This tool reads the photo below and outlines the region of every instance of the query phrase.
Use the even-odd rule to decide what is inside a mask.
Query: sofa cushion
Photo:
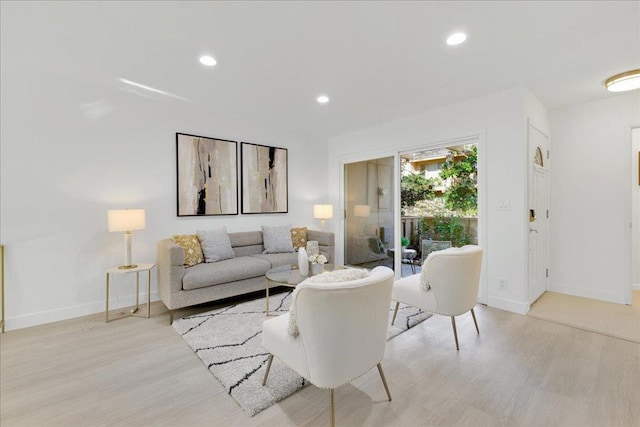
[[[247,256],[258,254],[262,254],[264,249],[261,243],[260,245],[233,247],[233,251],[235,252],[236,257]]]
[[[197,236],[200,241],[205,260],[208,263],[216,262],[227,259],[233,258],[235,254],[231,246],[231,243],[225,226],[214,230],[197,230]]]
[[[230,239],[232,247],[236,257],[246,256],[263,253],[264,248],[263,245],[263,235],[261,231],[252,231],[250,232],[241,232],[229,233],[228,235]]]
[[[294,249],[291,237],[291,224],[284,226],[262,226],[264,245],[264,254],[273,253],[279,253],[294,252]]]
[[[183,290],[189,290],[222,284],[262,276],[271,268],[270,263],[265,260],[253,257],[239,257],[220,261],[213,263],[206,263],[200,264],[187,268],[183,277]]]
[[[291,228],[290,233],[291,231],[291,236],[293,245],[296,250],[302,247],[306,247],[307,241],[307,235],[308,231],[307,227],[300,227],[298,228]]]
[[[172,239],[175,243],[183,248],[185,256],[184,263],[185,266],[190,267],[200,263],[204,262],[204,258],[200,243],[196,235],[174,235]]]
[[[271,268],[283,265],[297,265],[298,261],[298,253],[277,253],[275,254],[258,254],[252,255],[250,256],[256,258],[270,262]]]
[[[233,248],[239,247],[261,245],[263,244],[263,235],[261,231],[250,231],[248,232],[240,232],[228,233],[228,236],[231,242]]]

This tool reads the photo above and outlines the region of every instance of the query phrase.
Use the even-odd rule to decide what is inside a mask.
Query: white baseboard
[[[12,318],[5,319],[5,330],[8,331],[54,322],[99,313],[104,313],[106,307],[104,301],[87,304],[72,306],[53,310],[34,313]],[[135,305],[135,294],[118,300],[110,299],[110,311],[123,307],[129,307]],[[146,293],[141,293],[139,299],[140,304],[146,304],[147,297]],[[152,291],[151,296],[151,302],[160,300],[156,291]]]
[[[625,304],[625,295],[614,293],[599,289],[590,289],[566,285],[550,285],[549,291],[598,300],[616,303]]]
[[[488,296],[487,306],[488,306],[512,312],[518,314],[524,315],[528,312],[530,308],[530,304],[514,301],[509,299],[492,296]]]
[[[635,290],[640,290],[640,283],[636,283],[632,285],[632,289]]]

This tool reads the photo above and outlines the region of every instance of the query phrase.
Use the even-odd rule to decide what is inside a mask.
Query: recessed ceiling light
[[[328,103],[329,101],[329,97],[325,95],[321,95],[317,97],[317,102],[323,104]]]
[[[200,63],[207,66],[213,66],[217,64],[217,62],[213,57],[208,55],[204,55],[199,58]]]
[[[454,33],[447,38],[446,43],[449,45],[457,45],[463,43],[466,39],[466,35],[463,33]]]
[[[632,90],[640,88],[640,69],[634,70],[615,75],[606,80],[605,85],[607,90],[611,92],[620,92]]]

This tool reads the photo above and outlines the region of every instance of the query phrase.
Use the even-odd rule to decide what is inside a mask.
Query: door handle
[[[531,232],[539,233],[538,230],[535,229],[530,227],[529,230]]]

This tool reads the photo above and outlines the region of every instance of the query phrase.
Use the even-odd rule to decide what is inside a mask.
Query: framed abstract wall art
[[[177,171],[177,216],[238,215],[237,151],[237,142],[180,133],[176,133]]]
[[[242,142],[241,147],[241,162],[242,214],[266,213],[288,213],[288,149],[266,146]]]

